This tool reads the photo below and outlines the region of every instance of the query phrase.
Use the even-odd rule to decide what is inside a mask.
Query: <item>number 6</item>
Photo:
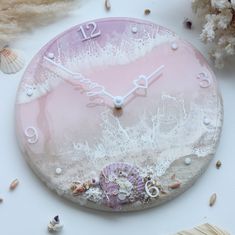
[[[145,190],[148,195],[153,198],[157,197],[157,195],[158,197],[160,192],[159,189],[157,187],[156,185],[155,187],[155,182],[152,180],[150,180],[146,182],[145,185]]]

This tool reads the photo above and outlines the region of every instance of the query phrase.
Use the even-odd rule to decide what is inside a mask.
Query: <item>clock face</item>
[[[158,205],[180,194],[193,184],[199,175],[205,170],[215,151],[222,125],[222,104],[214,75],[203,56],[188,43],[180,39],[173,33],[167,29],[152,23],[140,20],[121,18],[113,18],[93,21],[76,26],[55,38],[42,48],[27,68],[19,88],[16,103],[16,127],[20,146],[29,164],[35,172],[46,184],[60,195],[80,204],[96,209],[117,211],[138,210]]]

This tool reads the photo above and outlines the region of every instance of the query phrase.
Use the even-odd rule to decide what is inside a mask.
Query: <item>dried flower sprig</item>
[[[200,17],[204,19],[204,23],[201,35],[200,36],[201,40],[206,43],[211,43],[212,45],[210,52],[210,56],[214,61],[216,67],[221,68],[224,66],[224,58],[235,55],[235,0],[192,0],[192,8]]]
[[[36,26],[44,25],[57,19],[62,17],[66,14],[71,7],[73,2],[79,2],[79,1],[72,0],[14,0],[1,0],[0,9],[0,46],[4,46],[4,44],[8,43],[12,40],[16,39],[20,35],[25,32],[31,30]]]
[[[174,235],[206,235],[229,235],[231,234],[225,231],[226,230],[221,229],[216,226],[209,224],[205,224],[198,226],[193,229],[187,230],[182,231]]]

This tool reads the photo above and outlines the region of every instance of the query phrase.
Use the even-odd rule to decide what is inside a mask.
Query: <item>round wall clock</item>
[[[31,62],[26,70],[19,88],[16,103],[16,126],[19,143],[28,163],[41,180],[60,195],[72,201],[91,208],[114,211],[126,211],[142,209],[158,205],[175,197],[191,186],[207,167],[215,151],[221,131],[223,111],[221,97],[218,91],[214,74],[201,54],[188,43],[180,39],[171,31],[153,23],[140,20],[123,18],[110,18],[92,21],[76,26],[58,36],[43,47]]]

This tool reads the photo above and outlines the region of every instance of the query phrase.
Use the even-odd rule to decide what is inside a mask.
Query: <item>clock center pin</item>
[[[121,96],[116,96],[116,98],[115,96],[113,100],[115,108],[120,109],[123,107],[124,103],[124,98]]]

